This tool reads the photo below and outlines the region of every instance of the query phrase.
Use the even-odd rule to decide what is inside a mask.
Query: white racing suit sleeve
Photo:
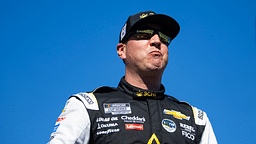
[[[89,142],[90,134],[90,121],[89,116],[84,104],[81,101],[74,97],[71,97],[67,102],[64,109],[60,115],[54,127],[54,129],[51,135],[50,142],[47,143],[49,144],[86,144]]]
[[[217,141],[214,133],[210,122],[207,116],[207,119],[204,132],[203,133],[200,143],[201,144],[217,144]]]
[[[208,118],[206,113],[195,107],[193,107],[194,114],[195,118],[195,123],[198,125],[204,125],[205,127],[202,135],[201,140],[199,144],[217,144],[217,141],[214,133],[210,122]]]

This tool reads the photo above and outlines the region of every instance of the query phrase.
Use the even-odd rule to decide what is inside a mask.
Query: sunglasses
[[[156,34],[158,34],[159,37],[161,42],[166,45],[168,46],[171,42],[172,39],[168,36],[157,30],[153,30],[150,29],[146,30],[137,30],[130,32],[127,36],[127,40],[130,36],[135,35],[134,39],[135,38],[137,40],[146,40],[150,39]]]

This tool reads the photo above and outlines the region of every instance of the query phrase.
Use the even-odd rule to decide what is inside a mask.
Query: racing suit
[[[126,144],[186,144],[217,144],[217,142],[211,125],[205,112],[189,105],[188,103],[179,101],[173,97],[164,94],[165,90],[163,84],[160,91],[154,91],[144,90],[133,86],[128,83],[122,78],[117,88],[101,87],[89,93],[81,93],[71,96],[67,102],[54,127],[54,129],[48,144],[88,144],[86,143],[94,144],[98,143],[102,144],[109,143],[117,144],[121,143]]]

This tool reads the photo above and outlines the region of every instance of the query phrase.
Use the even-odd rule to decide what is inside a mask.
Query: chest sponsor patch
[[[184,119],[189,120],[190,118],[190,116],[187,116],[183,114],[180,112],[174,110],[170,110],[164,109],[163,113],[169,115],[173,115],[174,118],[182,120]]]
[[[182,135],[187,138],[193,141],[195,140],[195,134],[190,133],[186,131],[183,131],[182,129]]]
[[[98,117],[96,120],[96,122],[104,122],[117,121],[118,119],[118,117],[105,117],[107,118],[102,117]]]
[[[143,130],[143,125],[141,124],[125,124],[125,128],[128,129],[132,129]]]
[[[121,116],[121,119],[125,122],[127,122],[132,123],[130,122],[137,123],[143,123],[147,120],[143,117],[135,116],[129,116],[123,115],[125,116]]]
[[[107,128],[111,127],[115,127],[118,126],[118,123],[114,123],[100,124],[98,122],[98,126],[97,129]]]
[[[181,131],[183,136],[193,141],[194,141],[196,136],[194,127],[186,124],[180,123],[180,125]]]
[[[111,113],[112,115],[125,114],[129,114],[133,113],[131,111],[130,103],[107,103],[109,104],[105,103],[103,104],[104,110],[104,111],[107,115],[107,113]]]
[[[116,129],[108,129],[104,131],[101,131],[97,132],[97,135],[107,135],[107,134],[119,132],[121,130],[118,128]]]
[[[165,130],[171,133],[175,132],[176,130],[176,126],[175,122],[171,121],[173,120],[167,119],[163,119],[162,121],[162,125]]]
[[[190,132],[195,132],[195,131],[194,127],[186,124],[180,123],[180,127],[184,130]]]

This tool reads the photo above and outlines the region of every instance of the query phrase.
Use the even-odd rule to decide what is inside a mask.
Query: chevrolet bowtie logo
[[[189,120],[190,118],[190,116],[187,116],[183,114],[180,112],[172,110],[171,111],[166,109],[165,108],[163,112],[164,114],[173,115],[173,117],[181,120],[184,119]]]

